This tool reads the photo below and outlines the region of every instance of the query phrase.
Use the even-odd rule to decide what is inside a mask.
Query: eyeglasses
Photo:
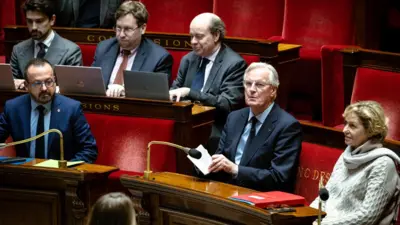
[[[257,90],[261,90],[265,88],[267,86],[271,84],[263,82],[251,81],[246,81],[246,80],[243,82],[246,89],[247,87],[248,89],[252,87],[253,85],[254,84]]]
[[[52,79],[48,79],[44,81],[36,81],[30,84],[32,87],[33,88],[40,88],[44,85],[48,88],[53,87],[55,83],[56,82]]]
[[[130,35],[134,33],[137,29],[141,27],[142,26],[139,26],[135,28],[125,27],[114,27],[115,32],[118,34],[121,34],[119,33],[124,32],[125,35]]]

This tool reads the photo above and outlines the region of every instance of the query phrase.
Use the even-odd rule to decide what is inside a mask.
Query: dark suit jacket
[[[172,57],[167,50],[160,46],[156,44],[152,41],[146,38],[142,37],[142,40],[138,48],[131,70],[133,71],[156,72],[164,73],[168,74],[168,78],[169,80],[172,68],[173,61]],[[97,47],[92,66],[97,67],[101,67],[104,81],[107,88],[111,75],[113,69],[117,58],[119,53],[120,47],[117,39],[115,38],[108,39],[99,43]]]
[[[301,147],[302,137],[301,126],[299,122],[289,114],[283,110],[275,103],[273,107],[253,141],[248,151],[243,152],[238,174],[236,178],[232,178],[232,175],[222,172],[211,174],[210,178],[261,191],[279,190],[289,192],[293,192]],[[221,137],[219,147],[216,154],[222,154],[228,159],[233,162],[235,161],[236,150],[241,136],[248,119],[250,108],[245,108],[233,112],[229,115]]]
[[[63,65],[82,66],[82,55],[80,47],[74,43],[68,40],[63,38],[56,33],[55,34],[54,38],[44,58],[49,61],[53,65]],[[14,46],[13,49],[10,62],[11,67],[14,78],[19,79],[24,79],[24,71],[26,66],[30,60],[34,58],[34,39],[28,39]]]
[[[216,58],[202,92],[193,90],[190,91],[188,98],[193,101],[198,101],[205,105],[216,107],[216,115],[209,142],[208,147],[213,153],[217,147],[220,136],[227,117],[230,112],[244,106],[244,96],[243,77],[247,65],[243,58],[227,46],[223,44]],[[183,87],[191,87],[191,85],[201,61],[201,57],[196,55],[193,51],[183,57],[181,61],[177,77],[173,83],[171,89],[175,89]]]
[[[65,159],[75,161],[82,160],[89,163],[93,163],[97,157],[97,149],[96,142],[90,130],[90,128],[83,114],[80,102],[74,100],[60,95],[56,94],[53,100],[50,123],[49,129],[58,129],[63,133],[64,141],[64,153]],[[11,135],[13,141],[17,141],[29,138],[30,136],[31,98],[29,94],[26,94],[5,102],[4,112],[0,116],[0,142],[2,143]],[[58,134],[50,133],[48,140],[48,158],[53,159],[60,159],[60,151],[59,138]],[[29,157],[30,151],[30,143],[15,146],[17,156],[22,157]]]
[[[57,15],[56,26],[72,27],[76,27],[76,23],[78,19],[79,15],[79,8],[81,0],[58,0],[57,7]],[[100,16],[99,20],[100,24],[100,27],[105,28],[112,28],[115,24],[115,13],[118,8],[123,1],[124,0],[100,0]]]

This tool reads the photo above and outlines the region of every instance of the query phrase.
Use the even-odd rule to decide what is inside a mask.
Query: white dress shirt
[[[219,47],[216,51],[209,56],[208,57],[204,57],[210,60],[210,62],[206,65],[205,72],[203,87],[202,87],[201,91],[203,91],[203,89],[206,83],[208,78],[214,62],[219,52],[221,47]]]
[[[48,36],[42,43],[46,46],[45,50],[46,54],[55,36],[55,34],[53,30],[51,30],[50,34]],[[35,40],[34,41],[35,46],[34,51],[34,57],[36,58],[37,55],[40,50],[40,47],[38,45],[39,41]]]
[[[119,68],[122,63],[123,59],[123,55],[122,50],[124,49],[120,49],[120,53],[118,56],[113,69],[111,75],[109,82],[109,84],[113,84],[118,72]],[[131,53],[128,57],[128,61],[127,66],[125,69],[126,70],[131,70],[135,57],[137,52],[137,48],[136,48],[132,50],[131,49]]]

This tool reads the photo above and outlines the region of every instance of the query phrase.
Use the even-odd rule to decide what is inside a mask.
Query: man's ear
[[[53,14],[50,19],[50,22],[51,26],[54,26],[56,21],[56,16],[57,15]]]
[[[145,23],[141,26],[140,30],[141,28],[141,33],[142,35],[145,34],[146,28],[147,28],[147,24]]]
[[[220,33],[219,32],[215,32],[217,33],[213,34],[215,44],[216,43],[220,40]]]

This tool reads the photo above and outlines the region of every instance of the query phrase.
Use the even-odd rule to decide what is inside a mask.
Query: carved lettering
[[[314,170],[312,180],[319,180],[319,171],[318,170]]]
[[[180,47],[181,44],[179,40],[173,40],[173,46],[176,47]]]
[[[121,109],[120,108],[118,104],[99,104],[85,103],[81,103],[83,109],[86,110],[107,111],[113,111],[117,112]]]
[[[107,39],[107,37],[105,36],[99,36],[98,38],[99,42]]]
[[[170,45],[169,44],[168,41],[170,40],[165,40],[165,45],[166,47]]]
[[[88,35],[87,38],[88,41],[91,42],[95,42],[95,38],[94,35]]]
[[[111,105],[104,105],[104,110],[106,110],[110,111],[111,109]]]
[[[119,105],[113,105],[113,111],[119,112],[118,111],[120,110]]]
[[[191,48],[192,47],[190,41],[185,41],[185,48]]]
[[[298,169],[298,177],[302,178],[303,176],[304,168],[299,166]]]
[[[95,104],[94,106],[96,110],[98,110],[102,109],[102,105],[100,104]]]
[[[159,45],[161,45],[161,40],[159,39],[154,39],[153,42]]]

